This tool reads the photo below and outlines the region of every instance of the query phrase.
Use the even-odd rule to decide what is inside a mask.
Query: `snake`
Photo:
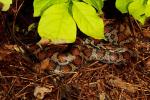
[[[102,63],[108,64],[121,65],[123,64],[124,65],[128,64],[130,61],[131,57],[135,57],[135,53],[131,48],[127,48],[129,47],[125,45],[127,44],[131,44],[134,38],[128,37],[121,41],[118,35],[122,34],[123,33],[118,33],[120,32],[116,29],[112,28],[109,26],[108,26],[110,30],[108,32],[108,29],[105,33],[106,40],[101,41],[95,40],[91,38],[86,38],[82,39],[82,40],[78,45],[74,45],[73,48],[79,49],[77,50],[81,52],[77,54],[73,54],[72,52],[63,53],[56,52],[51,56],[50,60],[54,62],[55,63],[57,67],[56,66],[55,72],[59,72],[64,66],[71,66],[71,70],[72,72],[77,69],[77,66],[79,65],[74,64],[75,59],[78,59],[79,57],[86,62],[84,64],[91,61],[98,61]],[[87,50],[90,53],[86,53]]]
[[[79,40],[82,40],[78,43],[73,45],[72,48],[73,48],[77,49],[78,53],[75,54],[69,51],[70,52],[62,53],[58,52],[54,52],[50,58],[50,61],[54,63],[55,65],[54,73],[60,73],[62,69],[69,66],[72,69],[69,71],[73,72],[80,66],[83,64],[85,64],[91,61],[98,61],[102,63],[108,64],[121,65],[125,65],[129,63],[131,58],[136,56],[134,55],[136,55],[134,51],[126,45],[128,44],[132,44],[133,39],[131,36],[127,36],[124,34],[122,33],[127,29],[123,29],[125,30],[121,32],[119,30],[115,28],[110,24],[111,25],[106,25],[107,30],[105,30],[105,40],[96,40],[92,38],[88,37]],[[74,63],[76,59],[78,59],[79,57],[82,63],[77,64],[75,63]],[[122,37],[123,35],[123,39]]]

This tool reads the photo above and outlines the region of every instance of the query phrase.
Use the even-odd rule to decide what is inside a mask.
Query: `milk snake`
[[[98,61],[102,63],[111,64],[120,65],[124,64],[128,64],[130,60],[130,58],[136,55],[131,48],[127,48],[129,47],[125,45],[127,44],[131,44],[132,45],[133,38],[129,37],[131,36],[125,38],[124,40],[120,39],[121,36],[119,37],[120,33],[122,35],[123,34],[118,32],[121,32],[117,30],[112,27],[112,29],[108,24],[109,29],[105,33],[106,40],[101,41],[95,40],[91,38],[88,38],[82,39],[78,45],[75,45],[72,47],[78,49],[79,53],[75,54],[71,52],[63,53],[55,52],[50,58],[51,61],[57,66],[55,70],[56,72],[65,66],[70,66],[73,68],[71,69],[72,71],[75,70],[77,68],[78,64],[74,64],[74,60],[80,58],[85,61],[84,64],[90,61]],[[81,63],[79,63],[79,66],[81,66]],[[86,51],[88,51],[87,55],[86,52]],[[124,33],[123,36],[125,36]],[[126,30],[125,28],[124,30]]]

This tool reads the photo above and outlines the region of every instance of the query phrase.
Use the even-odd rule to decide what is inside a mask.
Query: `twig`
[[[104,65],[100,67],[88,69],[83,70],[85,71],[94,71],[99,69],[104,68],[108,66],[106,63],[105,65]]]
[[[134,65],[136,65],[142,62],[143,61],[148,60],[146,59],[150,58],[150,56],[148,56],[143,59],[139,61]]]
[[[16,77],[15,80],[14,79],[9,90],[6,96],[8,96],[10,93],[16,81]]]
[[[31,82],[23,88],[17,93],[16,92],[15,96],[18,97],[20,93],[26,89],[28,87],[34,84],[34,83]]]
[[[0,78],[22,78],[20,79],[31,81],[35,81],[33,79],[29,79],[25,77],[15,76],[1,76],[0,74],[1,77]]]
[[[137,21],[134,19],[134,20],[138,27],[141,33],[142,33],[142,29]]]
[[[78,72],[74,74],[67,83],[67,84],[71,83],[71,81],[79,75],[79,72]]]

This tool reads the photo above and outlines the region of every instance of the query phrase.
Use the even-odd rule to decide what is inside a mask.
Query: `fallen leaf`
[[[34,91],[34,95],[38,100],[42,100],[44,97],[46,93],[48,93],[52,92],[52,87],[49,88],[45,87],[37,86]]]

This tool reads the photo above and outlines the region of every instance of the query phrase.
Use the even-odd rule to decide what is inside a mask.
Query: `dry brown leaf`
[[[108,78],[108,79],[107,83],[112,86],[115,87],[123,89],[128,91],[132,93],[135,93],[138,89],[139,86],[134,84],[129,83],[124,81],[118,77],[111,75],[107,76]]]
[[[37,86],[34,91],[34,95],[38,100],[42,100],[44,97],[46,93],[48,93],[52,92],[52,87],[50,88],[45,87]]]

